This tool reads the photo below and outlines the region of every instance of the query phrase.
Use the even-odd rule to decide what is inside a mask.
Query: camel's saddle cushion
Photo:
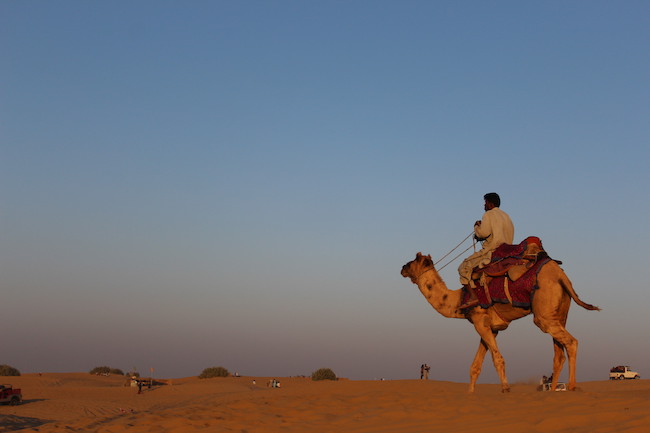
[[[492,254],[491,262],[486,267],[474,269],[473,276],[476,287],[476,293],[481,307],[486,308],[495,303],[510,303],[514,306],[524,308],[530,308],[533,293],[537,288],[537,274],[543,265],[552,260],[544,250],[540,239],[536,237],[528,237],[522,243],[515,245],[502,244]]]

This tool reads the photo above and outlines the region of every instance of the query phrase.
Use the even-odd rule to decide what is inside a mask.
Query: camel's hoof
[[[509,388],[504,388],[502,389],[502,393],[508,393],[510,392],[510,388],[508,387]]]

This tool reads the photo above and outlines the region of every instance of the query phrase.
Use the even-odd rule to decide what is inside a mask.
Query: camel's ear
[[[430,260],[432,260],[431,257],[430,253],[428,256],[427,254],[427,258]]]
[[[416,259],[418,259],[422,257],[421,251],[420,253],[419,251],[416,255]]]

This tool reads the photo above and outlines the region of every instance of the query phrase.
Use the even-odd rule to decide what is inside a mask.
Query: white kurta
[[[503,211],[500,208],[496,207],[486,211],[482,218],[481,225],[475,225],[474,230],[475,234],[480,238],[487,238],[483,245],[483,249],[492,251],[503,243],[512,244],[514,239],[514,226],[508,214]]]
[[[486,265],[490,262],[492,253],[497,247],[504,243],[508,244],[512,244],[514,239],[514,226],[508,214],[503,211],[500,208],[496,207],[485,212],[479,225],[474,225],[474,231],[477,237],[487,239],[483,242],[482,249],[476,252],[464,260],[459,267],[460,282],[464,285],[470,283],[472,270],[477,266],[482,266]]]

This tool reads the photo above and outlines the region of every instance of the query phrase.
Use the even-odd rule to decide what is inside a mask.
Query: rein
[[[423,275],[428,272],[436,270],[434,266],[431,266],[420,273],[414,278],[418,279]]]
[[[443,260],[457,249],[469,238],[475,234],[473,230],[469,235],[464,238],[459,244],[450,251],[437,261],[433,264],[436,265]],[[438,269],[440,271],[450,264],[455,260],[466,252],[473,247],[475,248],[476,243],[477,242],[473,241],[472,245],[471,245],[461,252],[455,256],[448,262]]]

